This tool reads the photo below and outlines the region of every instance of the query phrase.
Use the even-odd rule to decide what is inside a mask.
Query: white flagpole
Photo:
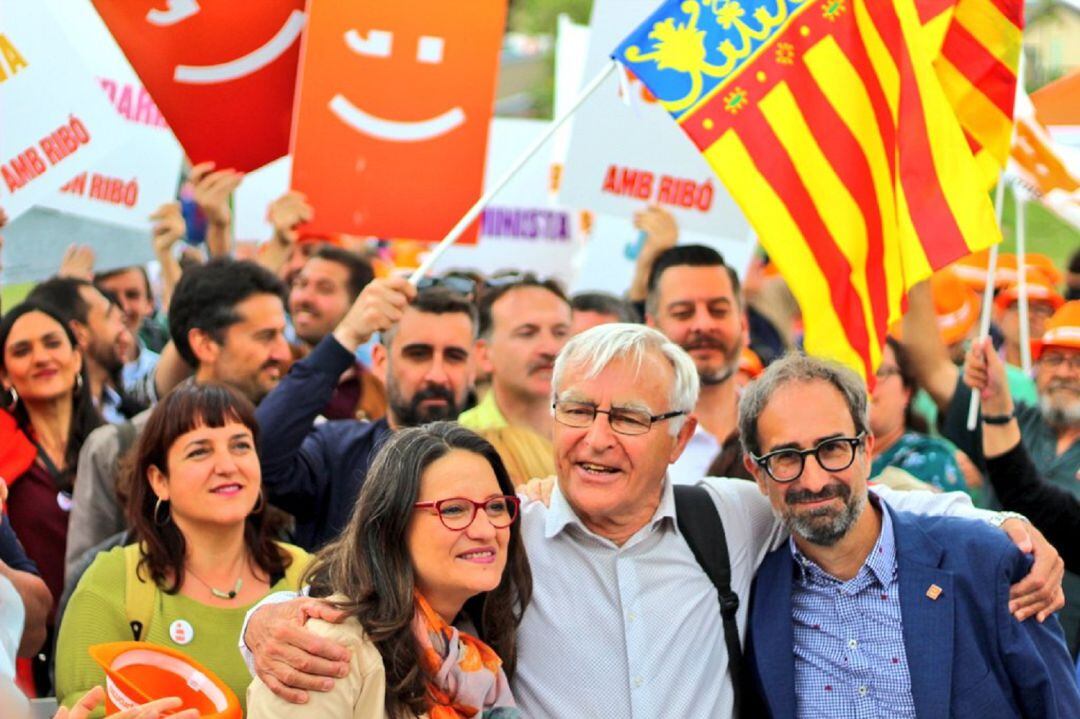
[[[1014,188],[1014,194],[1016,226],[1016,246],[1018,277],[1018,302],[1021,360],[1022,367],[1025,373],[1031,373],[1031,363],[1028,286],[1026,280],[1026,199],[1022,197],[1018,188]]]
[[[541,147],[551,138],[562,124],[568,119],[617,67],[618,63],[612,60],[581,92],[572,104],[526,149],[515,163],[482,196],[465,214],[436,247],[431,250],[421,264],[410,276],[409,281],[415,286],[431,269],[440,257],[460,236],[497,194]]]
[[[989,334],[996,268],[998,258],[999,244],[995,244],[990,247],[989,253],[986,280],[982,302],[979,336],[980,343]],[[970,400],[967,421],[967,428],[970,432],[975,430],[977,423],[979,409],[980,397],[978,392],[972,392]],[[998,183],[995,194],[995,209],[996,217],[999,228],[1001,224],[1004,200],[1004,192],[1006,181],[1003,174]]]

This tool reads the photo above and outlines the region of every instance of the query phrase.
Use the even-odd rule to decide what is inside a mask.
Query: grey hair
[[[838,390],[846,401],[857,433],[869,433],[868,394],[865,382],[852,370],[836,362],[806,355],[797,351],[792,351],[770,364],[760,376],[745,387],[740,398],[738,413],[738,425],[741,446],[745,453],[761,455],[760,440],[758,434],[758,419],[774,393],[788,384],[821,381],[827,382]],[[812,411],[812,408],[793,408],[794,411]]]
[[[564,374],[569,367],[584,368],[587,378],[594,378],[616,359],[629,361],[637,374],[649,353],[658,353],[667,359],[674,369],[674,382],[670,392],[671,410],[692,412],[696,404],[700,387],[697,369],[692,359],[683,349],[656,330],[639,324],[623,323],[610,323],[594,327],[575,336],[566,344],[555,360],[552,380],[553,400],[557,398]],[[687,418],[684,414],[669,421],[669,430],[672,435],[677,435]]]

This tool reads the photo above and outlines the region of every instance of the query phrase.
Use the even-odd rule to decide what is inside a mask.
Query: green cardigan
[[[96,685],[105,685],[105,672],[89,655],[88,648],[94,644],[134,640],[125,609],[126,568],[123,548],[118,547],[98,556],[82,577],[64,613],[56,650],[56,685],[58,701],[69,708]],[[252,678],[238,649],[239,637],[246,613],[254,604],[233,608],[208,606],[185,596],[156,591],[149,635],[142,637],[146,641],[179,650],[215,672],[235,693],[246,713],[247,688]],[[289,567],[286,577],[271,587],[270,593],[285,590],[298,591],[299,578],[310,559],[303,551],[289,547],[303,559]],[[186,620],[193,629],[191,642],[182,646],[170,639],[170,625],[177,620]],[[91,717],[104,717],[104,709],[100,708]]]

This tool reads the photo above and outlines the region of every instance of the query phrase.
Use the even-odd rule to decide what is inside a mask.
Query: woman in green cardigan
[[[270,592],[296,589],[310,558],[303,550],[273,541],[266,520],[257,447],[258,430],[251,402],[224,386],[187,384],[177,388],[156,406],[137,444],[125,479],[128,517],[137,543],[99,555],[80,581],[63,617],[58,643],[56,669],[57,695],[64,706],[71,706],[91,688],[104,683],[104,670],[91,659],[87,648],[98,643],[137,640],[176,648],[212,670],[233,690],[243,705],[250,676],[236,645],[246,611]]]

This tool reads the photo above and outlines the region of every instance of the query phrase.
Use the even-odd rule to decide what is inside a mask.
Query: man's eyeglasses
[[[1039,360],[1040,365],[1050,369],[1056,369],[1063,366],[1072,371],[1076,371],[1080,372],[1080,352],[1072,352],[1068,354],[1062,353],[1044,353]]]
[[[477,502],[467,498],[449,498],[432,502],[419,502],[414,504],[414,509],[430,509],[448,529],[458,531],[467,529],[474,522],[478,509],[483,509],[490,524],[496,528],[505,528],[512,524],[518,513],[520,500],[513,496],[497,496],[482,502]]]
[[[837,472],[845,470],[853,463],[858,449],[864,442],[866,432],[860,432],[856,437],[838,437],[825,440],[814,447],[806,450],[790,449],[782,449],[759,456],[750,453],[752,460],[764,469],[773,480],[782,483],[792,482],[798,479],[803,472],[807,455],[813,455],[821,468],[829,472]]]
[[[581,402],[559,401],[553,404],[555,420],[564,425],[576,428],[585,428],[591,426],[598,414],[606,414],[612,431],[625,435],[640,435],[648,432],[653,423],[673,418],[688,413],[684,411],[675,411],[657,415],[651,415],[643,410],[613,407],[609,410],[601,410],[591,404]]]

